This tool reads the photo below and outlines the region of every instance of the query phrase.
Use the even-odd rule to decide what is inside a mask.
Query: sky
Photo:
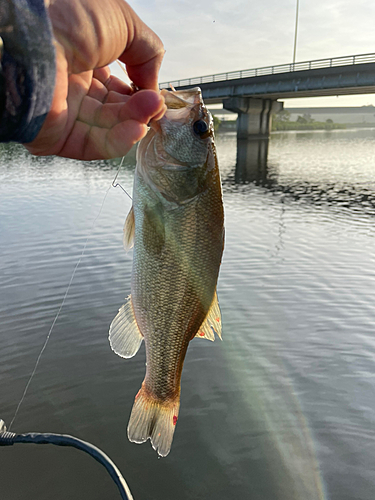
[[[297,0],[264,0],[258,1],[228,0],[129,0],[130,4],[137,13],[162,39],[166,52],[160,74],[160,82],[230,71],[282,64],[292,62],[293,54]],[[296,62],[358,54],[375,53],[375,2],[368,0],[299,0],[299,9]],[[348,96],[285,100],[285,107],[318,106],[357,106],[375,104],[375,94]],[[121,72],[116,68],[112,71],[121,77]]]

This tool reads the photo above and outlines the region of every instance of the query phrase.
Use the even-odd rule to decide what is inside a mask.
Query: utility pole
[[[294,42],[293,61],[293,70],[296,57],[297,36],[298,26],[299,7],[299,0],[297,0],[296,7],[296,12],[295,31]]]

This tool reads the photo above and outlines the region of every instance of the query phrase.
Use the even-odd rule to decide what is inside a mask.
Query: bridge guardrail
[[[240,70],[184,79],[168,82],[164,82],[160,84],[160,88],[169,88],[170,85],[177,87],[194,85],[238,79],[243,78],[261,76],[284,73],[288,73],[307,70],[360,64],[375,63],[375,53],[363,54],[322,59],[264,67],[252,69]]]

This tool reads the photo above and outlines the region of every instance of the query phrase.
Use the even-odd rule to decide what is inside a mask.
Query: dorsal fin
[[[133,246],[134,245],[135,223],[134,214],[134,210],[133,206],[132,206],[128,214],[124,225],[123,232],[124,232],[123,237],[123,244],[124,248],[126,251],[130,250]]]
[[[214,331],[218,336],[222,341],[221,330],[222,332],[221,315],[216,290],[211,306],[205,319],[198,331],[195,337],[204,338],[212,341],[216,340],[215,339]]]

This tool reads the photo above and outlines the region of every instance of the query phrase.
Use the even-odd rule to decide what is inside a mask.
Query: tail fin
[[[177,422],[180,403],[179,396],[172,401],[163,401],[156,399],[149,394],[142,384],[142,386],[135,399],[128,426],[128,437],[130,441],[140,444],[150,439],[153,448],[159,455],[164,457],[168,455],[171,447],[175,428]]]

